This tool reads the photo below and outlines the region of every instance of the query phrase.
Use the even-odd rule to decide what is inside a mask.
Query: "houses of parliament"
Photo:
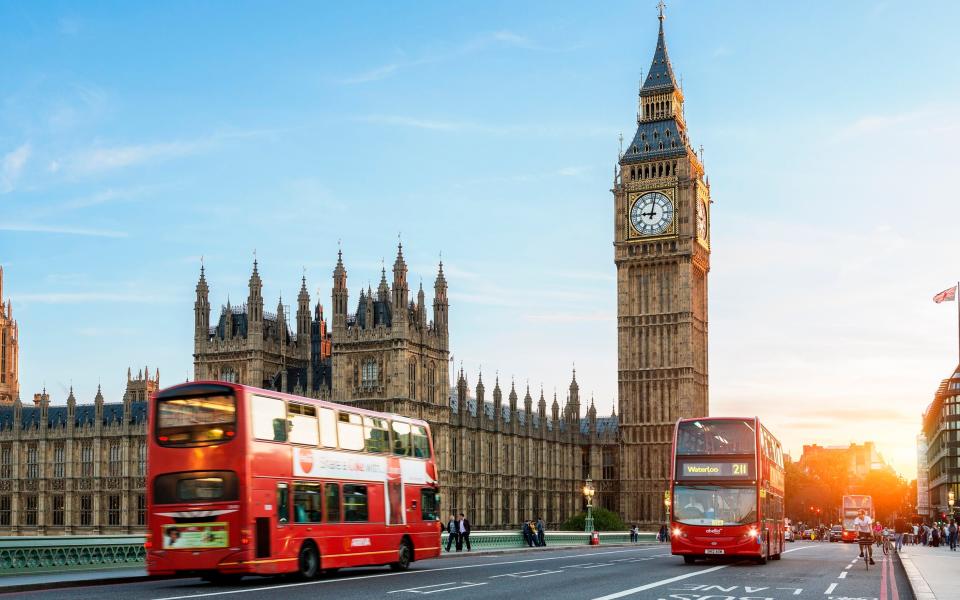
[[[202,266],[195,290],[193,357],[195,379],[230,381],[425,419],[431,423],[444,493],[444,511],[465,512],[477,528],[510,529],[539,514],[552,528],[583,509],[582,485],[589,476],[597,489],[594,504],[619,513],[625,522],[654,527],[664,520],[672,428],[677,419],[708,415],[707,290],[710,250],[710,189],[703,167],[688,138],[683,95],[667,55],[662,13],[651,67],[640,85],[635,136],[618,157],[612,185],[614,263],[617,271],[618,399],[613,415],[602,416],[582,398],[575,370],[561,398],[483,373],[451,372],[449,288],[441,262],[434,278],[430,305],[423,287],[411,291],[402,245],[398,247],[390,274],[384,267],[378,287],[362,289],[351,305],[346,264],[341,251],[334,264],[329,313],[310,297],[303,277],[293,312],[280,298],[273,312],[266,307],[258,262],[253,261],[245,303],[212,309],[206,266]],[[71,392],[64,406],[52,406],[47,392],[36,393],[31,407],[21,404],[17,380],[17,328],[9,302],[0,314],[0,534],[112,533],[138,531],[144,522],[144,448],[146,399],[159,385],[159,373],[129,372],[123,401],[108,404],[99,392],[91,405],[79,405]]]

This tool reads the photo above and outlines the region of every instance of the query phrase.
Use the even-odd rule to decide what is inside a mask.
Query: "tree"
[[[624,523],[618,514],[603,508],[593,508],[592,513],[594,521],[594,529],[598,531],[624,531],[628,529],[627,525]],[[559,529],[563,531],[584,531],[586,516],[586,512],[575,515],[560,525]]]

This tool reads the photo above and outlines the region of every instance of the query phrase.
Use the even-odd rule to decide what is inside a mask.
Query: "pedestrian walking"
[[[953,520],[951,520],[948,530],[949,542],[949,546],[951,551],[956,551],[957,544],[958,528],[956,522]]]
[[[448,538],[446,546],[446,551],[449,552],[451,548],[451,544],[455,544],[458,550],[461,544],[459,537],[459,525],[455,515],[451,514],[450,519],[447,525]]]
[[[542,519],[538,516],[535,523],[538,546],[545,547],[545,527]]]
[[[523,521],[521,530],[523,538],[525,542],[529,547],[533,547],[533,539],[532,532],[529,521]]]
[[[460,536],[462,543],[466,546],[467,552],[471,551],[470,535],[471,529],[470,522],[465,516],[463,512],[460,513],[459,528]],[[458,552],[461,548],[458,544]]]

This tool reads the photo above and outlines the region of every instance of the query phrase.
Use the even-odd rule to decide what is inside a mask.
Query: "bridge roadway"
[[[781,560],[761,565],[745,562],[700,562],[688,566],[678,557],[671,556],[667,545],[625,546],[536,551],[494,556],[460,556],[414,563],[409,571],[397,574],[383,567],[344,570],[323,578],[306,582],[288,579],[248,578],[233,586],[212,585],[197,579],[174,579],[16,593],[17,598],[32,599],[231,600],[336,598],[340,600],[405,600],[432,596],[436,598],[500,598],[613,600],[619,598],[650,600],[913,600],[911,589],[897,558],[885,559],[877,548],[876,565],[866,572],[856,546],[837,543],[799,542],[789,545]]]

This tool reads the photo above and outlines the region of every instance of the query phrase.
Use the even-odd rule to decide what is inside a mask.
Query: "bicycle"
[[[883,536],[883,544],[882,546],[884,556],[889,556],[893,551],[893,544],[889,536]]]
[[[871,534],[869,538],[862,534],[858,538],[858,543],[864,562],[866,570],[869,571],[869,555],[874,541]]]

